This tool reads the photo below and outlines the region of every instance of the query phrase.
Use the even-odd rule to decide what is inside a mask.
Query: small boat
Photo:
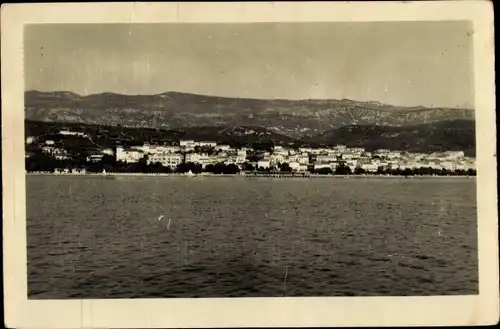
[[[194,175],[190,169],[189,172],[188,171],[185,175],[189,177],[191,177],[195,176],[195,173]]]
[[[116,177],[107,174],[105,169],[103,169],[102,176],[103,174],[104,178],[109,179],[113,179]]]

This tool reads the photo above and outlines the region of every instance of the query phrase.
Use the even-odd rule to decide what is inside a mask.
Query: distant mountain
[[[240,126],[221,127],[207,126],[170,129],[134,128],[119,126],[104,126],[74,123],[64,123],[31,121],[27,120],[25,130],[26,136],[45,136],[52,139],[51,135],[62,129],[67,129],[84,131],[99,145],[113,146],[119,143],[132,144],[137,143],[187,139],[244,145],[258,143],[290,145],[302,145],[321,146],[342,144],[351,147],[362,147],[368,150],[381,149],[403,150],[415,152],[428,152],[454,150],[463,150],[468,156],[475,156],[475,122],[466,120],[457,120],[400,127],[365,125],[353,125],[331,130],[318,135],[301,139],[294,139],[287,136],[278,134],[264,128]]]
[[[475,122],[466,120],[455,120],[400,127],[364,125],[355,125],[345,126],[338,129],[334,129],[312,137],[304,139],[304,142],[316,143],[333,145],[338,144],[354,147],[363,147],[367,149],[389,149],[404,150],[416,152],[426,152],[452,150],[462,150],[469,155],[475,155]]]
[[[356,125],[403,126],[453,120],[474,120],[474,111],[469,109],[410,107],[399,107],[373,102],[359,102],[351,100],[269,100],[216,97],[174,92],[168,92],[156,95],[125,95],[106,93],[84,96],[69,92],[49,92],[27,91],[25,95],[25,109],[26,119],[41,121],[66,122],[75,122],[102,125],[118,125],[131,127],[175,129],[189,127],[212,126],[261,127],[278,134],[286,135],[292,138],[302,138],[345,126]]]

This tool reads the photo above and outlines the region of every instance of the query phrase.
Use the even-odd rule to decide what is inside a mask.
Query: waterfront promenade
[[[43,172],[26,172],[27,175],[60,176],[72,176],[115,177],[198,177],[227,178],[231,177],[254,178],[323,178],[327,179],[340,178],[451,178],[453,177],[458,178],[463,177],[473,178],[476,176],[464,175],[408,175],[374,174],[353,174],[347,175],[325,174],[294,175],[286,173],[280,174],[252,173],[243,175],[241,174],[215,174],[211,173],[195,174],[190,175],[183,173],[126,173],[122,172],[114,173],[65,173]]]

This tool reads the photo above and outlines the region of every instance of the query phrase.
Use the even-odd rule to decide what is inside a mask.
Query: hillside
[[[96,144],[110,147],[119,144],[130,144],[147,142],[162,142],[175,141],[181,139],[192,139],[200,141],[215,141],[239,145],[257,144],[306,145],[316,146],[341,144],[351,147],[362,147],[368,150],[372,150],[380,148],[418,152],[426,152],[456,150],[462,150],[471,156],[475,156],[475,125],[473,121],[463,120],[446,121],[442,122],[401,127],[362,125],[353,125],[331,130],[316,136],[295,140],[287,136],[278,134],[264,128],[240,126],[222,127],[209,126],[168,129],[134,128],[118,126],[104,126],[73,123],[67,124],[31,121],[27,120],[25,132],[26,136],[44,136],[48,138],[62,129],[68,129],[86,132]]]
[[[351,125],[404,126],[452,120],[474,120],[474,111],[469,109],[431,108],[418,107],[404,108],[374,102],[360,102],[349,100],[269,100],[228,98],[171,92],[155,95],[123,95],[106,93],[84,96],[69,92],[49,92],[27,91],[25,95],[25,113],[28,120],[55,122],[74,122],[98,125],[119,125],[127,127],[174,129],[205,126],[226,127],[232,126],[260,127],[281,135],[286,135],[293,138],[302,138],[319,134],[329,130]]]
[[[60,130],[68,130],[85,132],[96,144],[108,147],[115,146],[119,144],[141,144],[145,142],[156,143],[170,142],[177,141],[181,139],[190,139],[200,141],[216,141],[220,143],[229,143],[234,145],[263,144],[288,144],[296,142],[292,138],[272,132],[263,128],[257,127],[231,126],[233,127],[216,127],[208,126],[173,129],[135,128],[119,126],[106,126],[76,123],[66,123],[37,121],[25,120],[25,136],[42,136],[42,140],[49,139],[54,139]]]
[[[305,140],[312,143],[317,143],[333,145],[334,144],[340,144],[353,147],[363,147],[367,149],[395,149],[419,152],[427,152],[449,150],[462,150],[469,155],[475,155],[475,122],[466,120],[455,120],[401,127],[375,126],[369,125],[351,125],[331,130]]]

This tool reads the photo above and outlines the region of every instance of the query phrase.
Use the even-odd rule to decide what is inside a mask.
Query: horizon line
[[[24,90],[24,94],[31,92],[42,93],[64,93],[73,94],[82,97],[96,96],[98,95],[109,94],[121,96],[128,96],[132,97],[137,96],[160,96],[170,94],[181,94],[205,97],[240,100],[274,101],[287,101],[292,102],[315,101],[347,101],[363,103],[369,103],[388,106],[396,108],[419,109],[446,109],[469,110],[474,111],[474,107],[444,106],[410,105],[398,105],[386,103],[374,100],[363,101],[346,98],[302,98],[298,99],[276,98],[262,98],[240,97],[235,97],[206,94],[201,94],[189,92],[177,91],[172,90],[161,93],[137,94],[128,94],[106,91],[95,93],[90,93],[86,95],[77,92],[65,90],[61,90],[43,91],[34,89]]]

